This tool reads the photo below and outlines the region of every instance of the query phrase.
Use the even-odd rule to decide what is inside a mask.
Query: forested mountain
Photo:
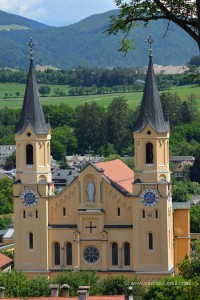
[[[151,22],[149,26],[145,27],[141,26],[135,27],[129,36],[134,40],[135,50],[128,53],[125,58],[123,53],[119,52],[121,35],[113,36],[109,36],[105,31],[109,23],[109,16],[117,13],[117,9],[106,13],[91,16],[75,24],[62,27],[52,27],[21,17],[0,11],[0,67],[10,67],[26,69],[28,65],[28,50],[26,44],[32,35],[34,40],[38,45],[34,48],[35,56],[35,64],[42,65],[49,65],[61,68],[74,68],[78,66],[94,66],[110,68],[118,66],[124,66],[122,67],[133,66],[138,67],[147,65],[148,59],[148,46],[145,42],[151,32],[155,42],[153,46],[154,63],[164,65],[178,65],[185,64],[193,56],[199,54],[197,47],[190,37],[186,33],[176,26],[171,24],[170,29],[164,39],[163,38],[167,28],[167,24],[163,21]]]
[[[40,23],[27,18],[12,14],[8,13],[5,12],[0,10],[0,25],[17,25],[22,26],[33,29],[33,30],[38,29],[36,30],[42,29],[46,29],[51,27],[51,26]]]

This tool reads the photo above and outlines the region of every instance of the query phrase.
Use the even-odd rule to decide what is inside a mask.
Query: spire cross
[[[89,160],[90,162],[91,155],[94,151],[92,149],[90,145],[88,148],[87,154],[88,152],[89,156]]]
[[[149,53],[149,55],[152,56],[152,49],[151,45],[152,45],[154,40],[152,39],[151,34],[150,34],[148,39],[146,40],[144,40],[150,44]]]
[[[25,44],[28,45],[30,48],[30,60],[33,60],[33,48],[36,44],[37,46],[37,43],[34,43],[32,38],[31,36],[31,40],[27,43]]]

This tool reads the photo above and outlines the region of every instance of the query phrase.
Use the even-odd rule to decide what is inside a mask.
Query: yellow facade
[[[49,143],[50,135],[40,137],[40,142],[29,127],[25,132],[21,136],[16,135],[17,151],[21,150],[17,155],[20,159],[20,163],[18,162],[16,182],[14,186],[15,234],[15,269],[35,273],[55,274],[57,270],[86,270],[90,269],[101,272],[102,276],[124,274],[130,277],[136,276],[146,280],[157,280],[162,277],[174,273],[174,268],[177,262],[189,253],[189,227],[188,210],[176,209],[173,216],[172,204],[170,195],[171,185],[163,179],[170,178],[168,155],[165,164],[161,161],[161,171],[159,167],[159,158],[155,166],[146,166],[140,154],[136,165],[139,170],[135,171],[135,181],[132,195],[124,195],[112,185],[105,175],[103,170],[94,165],[89,164],[80,172],[75,180],[58,195],[53,195],[53,187],[49,170],[49,165],[41,165],[41,160],[33,159],[38,166],[26,166],[25,159],[26,144],[32,142],[30,138],[26,141],[27,133],[31,132],[35,149],[35,158],[39,157],[41,149],[36,143],[40,143],[44,146],[43,153],[47,160],[50,153],[45,143]],[[141,193],[146,189],[155,189],[158,193],[159,199],[156,205],[152,207],[145,207],[141,200]],[[38,194],[38,201],[35,205],[28,207],[24,204],[22,198],[23,192],[32,189]],[[160,146],[160,140],[152,129],[152,141],[155,143],[155,156],[160,148],[167,154],[168,137],[161,137],[164,146]],[[91,263],[84,258],[84,250],[93,245],[98,251],[98,259]],[[95,195],[93,201],[88,201],[87,186],[92,181],[95,186]],[[113,265],[112,256],[112,249],[113,244],[117,245],[118,260],[116,265]],[[142,134],[141,143],[139,135],[134,146],[139,147],[145,144],[146,128]],[[153,250],[148,249],[148,232],[153,232]],[[70,242],[72,255],[71,264],[67,264],[67,246]],[[130,262],[125,262],[125,244],[130,246]],[[59,263],[55,263],[55,246],[56,242],[59,247],[60,256]],[[33,233],[33,246],[30,250],[29,233]],[[139,153],[145,153],[140,147]],[[144,183],[138,182],[139,178]]]
[[[134,132],[135,160],[136,169],[132,183],[132,192],[127,190],[106,175],[105,170],[91,163],[81,170],[76,178],[63,190],[58,195],[54,195],[50,166],[50,146],[51,132],[37,133],[31,125],[15,134],[16,144],[17,169],[16,180],[13,188],[14,200],[15,256],[15,268],[33,274],[43,274],[50,276],[61,270],[97,270],[103,277],[122,274],[131,277],[138,277],[145,281],[157,280],[165,276],[174,274],[177,261],[189,253],[189,223],[188,210],[175,208],[173,213],[169,164],[169,131],[163,132],[156,131],[149,121],[141,131]],[[149,151],[151,158],[147,157]],[[116,171],[120,174],[120,168]]]
[[[169,132],[165,133],[157,133],[149,124],[142,130],[144,131],[134,133],[135,147],[135,159],[136,163],[135,168],[135,182],[133,185],[133,203],[134,221],[137,226],[134,226],[134,235],[139,242],[135,244],[134,250],[135,256],[135,267],[138,272],[152,272],[169,274],[173,274],[174,270],[173,245],[173,226],[172,207],[171,190],[169,164]],[[146,206],[141,202],[141,194],[147,190],[152,190],[158,195],[158,202],[156,202]],[[153,156],[152,163],[146,163],[146,145],[151,142],[153,149]],[[152,233],[153,239],[153,249],[148,249],[148,235]]]
[[[184,259],[186,255],[189,255],[190,251],[190,213],[189,208],[185,207],[187,208],[182,209],[180,208],[175,210],[174,213],[174,253],[175,267],[178,262]],[[176,272],[178,272],[178,268],[176,267]]]

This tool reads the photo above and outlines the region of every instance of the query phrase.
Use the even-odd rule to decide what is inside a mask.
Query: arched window
[[[72,245],[69,241],[66,245],[66,264],[68,265],[72,265]]]
[[[152,164],[153,162],[153,144],[151,143],[147,143],[146,146],[146,164]]]
[[[150,232],[148,235],[148,246],[149,250],[153,250],[153,234]]]
[[[26,164],[29,165],[33,165],[33,146],[30,144],[29,143],[26,147]]]
[[[127,241],[124,245],[124,265],[126,266],[130,265],[130,245]]]
[[[118,244],[117,243],[113,243],[112,246],[112,265],[118,265]]]
[[[29,234],[29,249],[33,249],[33,234],[31,231]]]
[[[54,253],[55,265],[60,265],[60,244],[56,242],[54,245]]]

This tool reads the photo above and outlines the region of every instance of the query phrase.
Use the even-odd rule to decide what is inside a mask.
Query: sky
[[[22,16],[48,25],[55,26],[64,26],[75,23],[91,15],[101,13],[117,8],[114,0],[0,0],[0,10],[10,13]]]

